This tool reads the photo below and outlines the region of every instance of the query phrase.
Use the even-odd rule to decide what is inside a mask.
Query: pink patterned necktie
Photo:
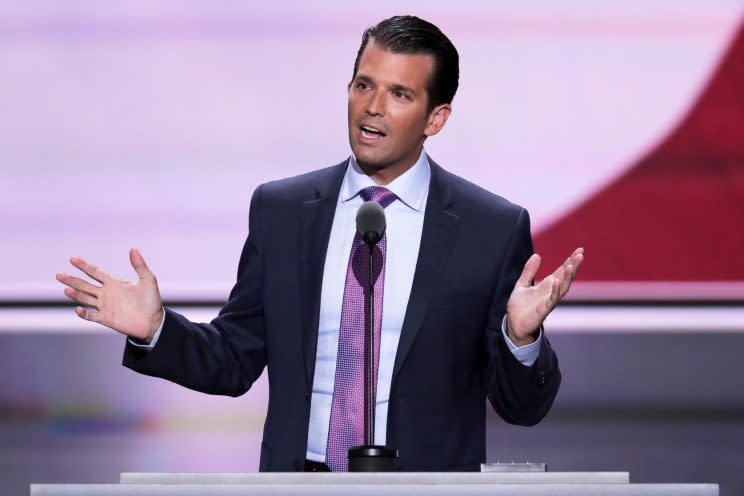
[[[364,367],[368,353],[365,346],[366,322],[368,313],[369,249],[357,232],[353,240],[347,271],[342,307],[336,368],[326,455],[326,463],[331,471],[348,471],[348,451],[350,447],[363,445],[365,428],[364,415]],[[381,328],[386,242],[385,234],[374,248],[373,265],[374,297],[374,382],[376,390]],[[364,201],[377,201],[384,209],[398,197],[384,187],[372,186],[361,190],[360,195]]]

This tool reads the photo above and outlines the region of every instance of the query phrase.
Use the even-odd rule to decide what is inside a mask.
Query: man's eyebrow
[[[367,83],[371,83],[372,81],[372,79],[370,77],[363,74],[358,73],[355,78],[356,81],[366,82]]]
[[[404,85],[398,84],[391,84],[390,87],[392,91],[400,91],[404,92],[409,93],[415,96],[416,95],[416,91],[409,87]]]

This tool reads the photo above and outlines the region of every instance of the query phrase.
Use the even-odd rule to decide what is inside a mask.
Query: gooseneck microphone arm
[[[382,206],[374,201],[366,201],[358,210],[356,219],[357,231],[368,247],[369,277],[367,283],[368,299],[368,315],[366,319],[366,341],[368,345],[365,363],[365,393],[364,423],[365,427],[364,438],[365,446],[350,447],[348,454],[349,460],[349,471],[363,472],[378,471],[390,471],[394,469],[398,455],[397,449],[387,446],[378,446],[374,444],[375,424],[375,411],[376,401],[374,374],[375,357],[374,288],[375,284],[374,273],[374,257],[375,247],[384,235],[386,224],[385,214]],[[381,269],[378,278],[383,273]]]
[[[365,445],[374,445],[375,419],[375,397],[374,370],[375,356],[374,325],[374,287],[375,283],[374,276],[374,255],[375,247],[384,234],[386,223],[384,211],[379,203],[372,201],[367,201],[359,209],[357,215],[357,229],[362,239],[368,247],[368,258],[369,276],[365,290],[368,291],[367,298],[368,309],[365,329],[367,349],[364,372],[365,378],[364,382],[365,386]]]
[[[368,349],[368,365],[365,369],[365,383],[367,388],[366,405],[366,421],[365,444],[370,445],[374,445],[375,421],[376,412],[375,409],[376,403],[375,399],[374,368],[375,355],[374,336],[374,282],[373,278],[374,274],[374,245],[369,243],[369,264],[368,297],[369,311],[367,335]]]

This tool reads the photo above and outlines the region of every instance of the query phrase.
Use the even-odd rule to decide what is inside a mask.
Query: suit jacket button
[[[539,371],[538,372],[537,379],[538,385],[542,386],[545,382],[545,376],[543,371],[541,370]]]
[[[307,402],[309,402],[311,397],[310,393],[305,393],[305,398]]]

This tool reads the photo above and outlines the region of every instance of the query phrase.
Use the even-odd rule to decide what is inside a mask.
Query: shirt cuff
[[[142,342],[136,342],[133,338],[129,338],[128,340],[130,344],[144,350],[151,350],[156,344],[164,325],[165,317],[165,312],[163,308],[163,316],[159,325],[149,345]]]
[[[515,357],[525,366],[532,366],[539,356],[543,330],[541,325],[539,335],[535,342],[520,347],[515,345],[510,339],[506,330],[506,316],[504,316],[501,328],[504,338],[509,349]]]

